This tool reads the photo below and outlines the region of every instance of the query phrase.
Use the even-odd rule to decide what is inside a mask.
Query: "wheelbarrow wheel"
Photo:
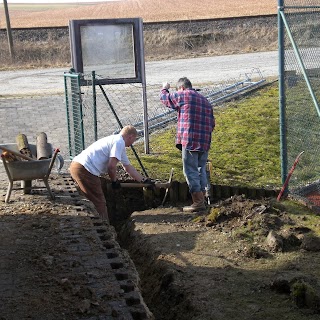
[[[27,181],[22,180],[21,183],[21,188],[23,189],[23,193],[25,194],[29,194],[31,193],[32,185],[32,180],[25,180]]]

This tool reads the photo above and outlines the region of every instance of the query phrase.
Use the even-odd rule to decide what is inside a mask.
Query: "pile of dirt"
[[[250,319],[254,320],[263,319],[318,319],[320,311],[320,289],[318,281],[320,274],[318,266],[320,259],[319,253],[320,247],[318,216],[303,206],[289,202],[279,203],[272,199],[250,200],[242,196],[235,196],[215,204],[203,214],[185,214],[177,207],[160,208],[133,213],[130,220],[119,233],[122,246],[128,249],[131,257],[134,261],[140,275],[142,290],[145,301],[158,320],[211,319]]]

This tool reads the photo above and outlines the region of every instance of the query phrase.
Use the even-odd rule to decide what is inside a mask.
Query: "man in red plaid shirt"
[[[163,83],[163,87],[160,94],[160,101],[166,106],[178,112],[178,117],[176,141],[176,145],[182,152],[183,172],[191,194],[193,202],[191,206],[184,207],[182,211],[189,212],[195,212],[205,209],[205,205],[204,196],[207,183],[206,164],[211,143],[212,132],[215,126],[215,119],[213,113],[213,109],[209,101],[197,91],[192,88],[192,84],[188,78],[184,77],[178,80],[177,87],[177,92],[169,93],[170,83]]]

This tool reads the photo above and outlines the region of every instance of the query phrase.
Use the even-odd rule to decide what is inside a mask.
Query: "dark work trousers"
[[[102,189],[101,182],[99,177],[92,174],[87,170],[86,170],[84,166],[77,162],[72,161],[70,167],[70,173],[72,177],[78,185],[80,189],[86,198],[90,200],[94,205],[101,218],[105,220],[109,221],[108,214],[105,197]]]

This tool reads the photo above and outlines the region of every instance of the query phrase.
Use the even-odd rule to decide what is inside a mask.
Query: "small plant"
[[[291,296],[293,299],[295,303],[299,308],[303,308],[305,307],[317,310],[319,310],[320,305],[320,301],[319,296],[314,288],[309,284],[303,281],[296,281],[292,286],[291,292]]]
[[[218,208],[211,208],[210,212],[207,216],[207,221],[210,222],[216,222],[220,214],[220,209]]]

